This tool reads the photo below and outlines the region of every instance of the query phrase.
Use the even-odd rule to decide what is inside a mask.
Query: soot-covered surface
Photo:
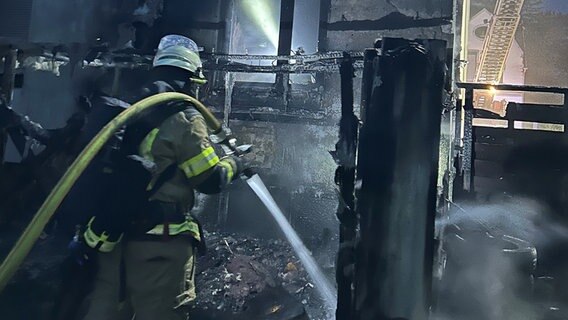
[[[326,319],[315,291],[299,261],[287,243],[282,240],[262,240],[237,234],[222,234],[214,232],[207,234],[208,254],[199,258],[196,272],[197,300],[195,304],[192,319],[269,319],[280,320],[303,319]],[[67,237],[51,237],[39,241],[21,269],[17,273],[13,281],[0,296],[0,310],[2,310],[2,319],[45,319],[51,311],[61,277],[61,264],[65,258],[67,241]],[[0,252],[4,258],[18,233],[13,231],[7,233],[0,243]]]

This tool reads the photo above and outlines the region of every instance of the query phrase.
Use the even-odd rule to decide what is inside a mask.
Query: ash
[[[206,255],[199,258],[196,271],[196,282],[197,298],[195,302],[195,308],[205,310],[212,310],[237,314],[246,313],[249,306],[248,302],[268,291],[278,288],[283,288],[283,295],[290,295],[282,298],[295,300],[304,307],[310,319],[328,319],[322,308],[323,303],[319,300],[306,272],[290,246],[284,240],[263,240],[241,235],[212,232],[206,234],[206,239],[208,250]]]

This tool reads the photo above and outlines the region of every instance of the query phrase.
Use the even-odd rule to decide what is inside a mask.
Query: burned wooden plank
[[[481,109],[474,109],[474,117],[476,118],[495,119],[504,119],[500,115],[487,110]]]
[[[494,144],[498,144],[515,146],[519,146],[537,143],[547,143],[556,141],[560,144],[564,138],[564,133],[560,132],[541,131],[533,130],[511,130],[503,128],[497,128],[475,127],[474,130],[474,139],[476,143]]]
[[[532,104],[508,103],[506,118],[510,120],[530,121],[532,122],[549,123],[566,124],[568,121],[568,111],[564,107]]]
[[[568,88],[555,87],[537,86],[518,85],[502,84],[498,84],[472,83],[465,83],[459,82],[455,84],[460,88],[466,89],[483,90],[489,90],[494,89],[500,91],[513,91],[532,92],[555,93],[564,94],[568,94]]]

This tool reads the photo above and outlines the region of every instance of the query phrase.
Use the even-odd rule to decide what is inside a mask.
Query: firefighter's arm
[[[231,183],[240,173],[239,159],[232,157],[220,157],[215,150],[209,138],[209,134],[205,120],[201,114],[193,112],[185,112],[181,114],[185,123],[181,139],[174,142],[177,156],[178,166],[192,182],[198,191],[208,194],[219,193],[225,187]]]

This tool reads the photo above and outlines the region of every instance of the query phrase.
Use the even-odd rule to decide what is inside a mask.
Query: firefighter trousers
[[[128,241],[122,247],[118,246],[110,253],[100,253],[98,258],[99,268],[95,281],[95,285],[91,295],[85,320],[130,320],[134,312],[136,320],[184,320],[188,318],[184,306],[195,299],[195,288],[194,284],[195,264],[194,242],[189,237],[181,236],[174,236],[168,241]],[[121,259],[124,263],[126,286],[126,303],[120,303],[121,273]]]

